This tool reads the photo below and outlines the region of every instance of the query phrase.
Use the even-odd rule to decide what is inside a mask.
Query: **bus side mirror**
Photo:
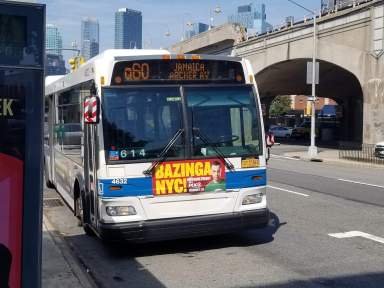
[[[87,124],[95,124],[99,123],[100,109],[100,102],[98,97],[96,96],[89,96],[84,99],[84,105],[83,103],[84,111],[84,123]]]

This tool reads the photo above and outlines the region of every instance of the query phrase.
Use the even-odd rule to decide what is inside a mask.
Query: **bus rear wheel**
[[[47,168],[48,167],[44,166],[44,176],[47,189],[48,188],[55,188],[55,187],[51,181],[49,179]]]
[[[47,180],[47,177],[45,183],[46,183],[46,187],[51,189],[55,188],[55,187],[51,181]]]
[[[89,215],[89,211],[83,196],[80,196],[75,199],[75,214],[78,219],[79,223],[79,226],[82,226],[85,233],[89,236],[94,236],[95,234],[91,227],[90,228]]]

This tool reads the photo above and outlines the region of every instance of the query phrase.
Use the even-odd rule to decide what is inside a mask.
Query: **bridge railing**
[[[343,9],[357,6],[361,4],[362,4],[373,1],[374,0],[341,0],[337,2],[337,4],[330,6],[328,5],[322,8],[322,11],[323,13],[336,12],[339,10],[343,10]]]
[[[262,37],[271,33],[276,32],[294,27],[295,25],[304,24],[313,20],[313,15],[305,15],[303,18],[297,21],[294,21],[293,18],[288,23],[287,21],[283,23],[274,25],[266,31],[262,33],[247,33],[247,39]],[[335,6],[331,7],[324,7],[318,12],[316,17],[319,18],[330,14],[334,14],[340,11],[351,8],[370,2],[375,0],[344,0],[338,2]]]
[[[342,159],[350,160],[375,164],[380,164],[384,165],[384,158],[380,158],[375,155],[375,144],[364,144],[352,142],[339,142],[339,158]]]

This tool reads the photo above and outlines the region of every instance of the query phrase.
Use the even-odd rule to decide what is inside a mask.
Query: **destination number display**
[[[207,83],[211,82],[220,83],[237,83],[235,84],[245,83],[244,79],[244,75],[241,63],[232,61],[208,60],[162,60],[148,60],[126,61],[115,63],[111,85],[120,85],[139,84],[141,81],[147,84],[166,83],[194,83],[198,82]]]
[[[129,148],[127,149],[110,150],[109,152],[108,155],[110,161],[115,161],[131,159],[144,158],[146,155],[146,150],[142,148]]]

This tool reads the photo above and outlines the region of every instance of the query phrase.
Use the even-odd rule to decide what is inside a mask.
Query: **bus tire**
[[[46,178],[45,184],[46,182],[46,187],[51,189],[55,188],[55,187],[51,181]]]
[[[82,226],[85,233],[89,236],[94,236],[95,234],[90,225],[89,212],[88,206],[83,195],[83,193],[81,193],[81,195],[75,199],[75,214],[79,221],[79,226]]]

